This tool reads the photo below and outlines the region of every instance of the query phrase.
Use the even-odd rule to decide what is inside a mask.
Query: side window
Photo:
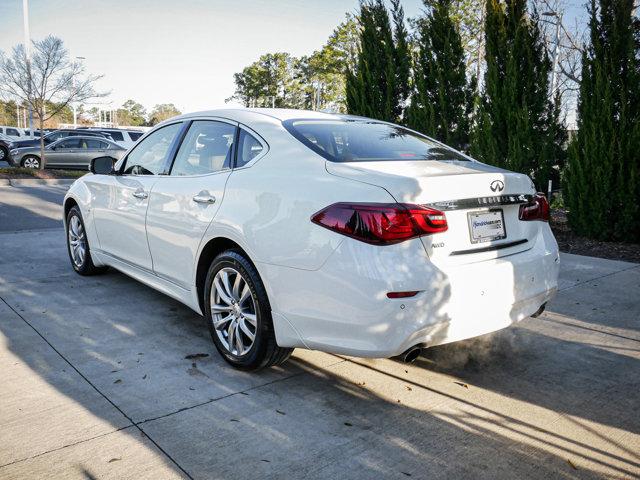
[[[237,167],[241,167],[247,164],[261,153],[264,148],[260,142],[253,136],[242,128],[240,131],[238,148]]]
[[[123,134],[120,132],[109,131],[104,133],[108,133],[114,141],[123,141],[124,139]]]
[[[231,164],[232,147],[236,126],[216,121],[198,120],[193,122],[180,147],[171,171],[171,176],[198,175],[211,173],[230,168]]]
[[[128,132],[129,135],[132,141],[136,141],[144,134],[141,132]]]
[[[132,150],[125,160],[124,169],[124,174],[143,175],[156,175],[162,172],[173,141],[182,127],[182,123],[176,123],[160,128],[148,136]]]
[[[59,132],[57,133],[52,135],[50,138],[51,141],[55,141],[68,136],[69,134],[69,132]]]
[[[15,136],[19,137],[20,135],[20,133],[18,131],[18,130],[11,128],[7,128],[7,135],[11,136]]]
[[[56,149],[72,149],[81,148],[81,143],[79,139],[72,138],[68,138],[70,139],[63,140],[56,145]]]
[[[108,147],[107,146],[106,142],[103,142],[97,139],[87,139],[86,138],[85,143],[88,149],[105,149]]]

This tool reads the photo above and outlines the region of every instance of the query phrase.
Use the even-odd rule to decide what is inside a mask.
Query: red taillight
[[[547,200],[544,194],[538,192],[529,203],[520,206],[519,215],[519,219],[523,221],[528,221],[539,220],[548,222],[550,217],[550,208]]]
[[[416,237],[447,231],[447,221],[444,213],[438,210],[418,205],[406,204],[350,203],[336,203],[325,208],[312,216],[312,221],[317,224],[329,229],[364,242],[377,245],[385,245],[397,243]]]
[[[418,294],[420,292],[418,291],[408,291],[404,292],[389,292],[387,293],[387,297],[391,299],[408,298],[412,297]]]

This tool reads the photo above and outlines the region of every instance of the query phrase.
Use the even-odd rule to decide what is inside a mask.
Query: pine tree
[[[417,36],[417,51],[414,66],[414,78],[415,88],[407,114],[407,122],[410,127],[429,135],[455,148],[466,150],[469,139],[469,119],[471,111],[473,92],[471,85],[467,80],[464,53],[459,32],[452,18],[452,0],[424,0],[425,6],[428,10],[426,17],[419,20]]]
[[[388,12],[383,0],[369,0],[361,3],[359,16],[360,28],[360,42],[356,70],[347,72],[346,89],[347,111],[352,114],[361,115],[381,120],[394,122],[399,120],[399,112],[400,94],[398,88],[396,68],[396,48]]]
[[[578,114],[578,132],[570,148],[568,165],[565,175],[565,189],[570,225],[576,233],[598,239],[640,241],[640,68],[638,39],[640,35],[638,20],[633,17],[633,0],[591,0],[590,9],[590,43],[583,55]]]
[[[556,143],[563,129],[559,116],[561,112],[549,98],[549,76],[551,65],[541,34],[537,12],[527,13],[527,0],[487,0],[485,19],[486,68],[484,94],[477,113],[476,124],[472,134],[472,153],[485,162],[530,175],[539,189],[544,189],[551,174],[551,167],[558,163],[562,147]]]

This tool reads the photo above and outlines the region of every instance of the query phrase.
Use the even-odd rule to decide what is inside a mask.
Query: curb
[[[77,179],[0,179],[0,186],[11,186],[15,187],[22,186],[38,186],[42,185],[51,186],[69,186]]]

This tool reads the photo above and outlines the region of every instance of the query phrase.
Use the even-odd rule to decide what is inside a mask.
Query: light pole
[[[24,44],[27,73],[28,85],[28,92],[29,100],[28,104],[29,114],[29,127],[30,137],[34,138],[33,121],[33,111],[31,103],[32,84],[31,71],[31,45],[29,23],[29,7],[28,0],[23,0],[23,13],[24,35]]]
[[[77,127],[77,102],[73,102],[73,119],[74,129],[78,128]],[[81,62],[86,58],[82,56],[78,56],[75,58]],[[73,87],[75,90],[75,76],[74,79]],[[75,96],[75,91],[74,94]]]
[[[555,42],[553,56],[552,67],[551,86],[550,90],[551,96],[555,92],[557,80],[557,66],[559,61],[560,45],[560,32],[562,24],[562,14],[555,11],[549,11],[541,13],[542,15],[551,17],[555,17],[555,24],[556,28],[555,37]]]

